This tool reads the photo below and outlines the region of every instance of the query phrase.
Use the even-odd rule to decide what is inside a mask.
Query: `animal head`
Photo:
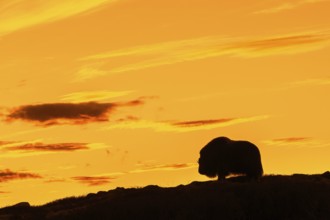
[[[219,151],[219,146],[227,146],[230,141],[230,139],[226,137],[219,137],[214,139],[205,146],[200,152],[200,157],[198,161],[199,165],[199,170],[198,170],[200,174],[205,175],[209,177],[215,177],[218,175]]]

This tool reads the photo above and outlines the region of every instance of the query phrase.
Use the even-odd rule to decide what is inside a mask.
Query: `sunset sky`
[[[152,184],[167,187],[209,180],[197,172],[199,150],[212,139],[219,136],[226,136],[235,140],[249,140],[259,147],[265,174],[322,173],[330,169],[330,0],[240,0],[233,1],[213,0],[0,0],[0,207],[24,201],[37,205],[68,196],[77,196],[118,187],[141,187]]]

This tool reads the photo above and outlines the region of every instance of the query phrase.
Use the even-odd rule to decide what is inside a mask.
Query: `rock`
[[[22,202],[18,203],[12,206],[15,207],[30,207],[30,204],[27,202]]]
[[[323,173],[322,176],[326,178],[329,178],[330,180],[330,171],[327,171]]]

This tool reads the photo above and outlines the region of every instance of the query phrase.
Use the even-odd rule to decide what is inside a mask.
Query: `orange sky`
[[[198,174],[196,162],[201,148],[214,137],[221,136],[249,140],[260,148],[265,174],[320,173],[330,169],[330,140],[329,132],[330,92],[330,0],[297,0],[293,1],[263,0],[220,1],[208,0],[58,0],[39,1],[35,0],[0,1],[0,131],[0,207],[24,201],[34,204],[41,204],[64,197],[80,195],[119,187],[139,187],[151,184],[163,186],[174,186],[208,179]]]

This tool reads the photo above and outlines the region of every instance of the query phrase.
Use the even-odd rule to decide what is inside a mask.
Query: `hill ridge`
[[[187,185],[181,185],[174,187],[161,187],[154,185],[138,188],[126,188],[118,187],[112,190],[89,194],[85,196],[64,198],[39,206],[30,206],[26,201],[13,206],[0,208],[0,220],[9,219],[29,219],[33,220],[44,219],[148,219],[270,219],[329,219],[330,213],[330,171],[320,174],[307,175],[303,174],[295,174],[290,176],[280,175],[265,175],[259,182],[248,181],[243,177],[233,177],[224,182],[213,181],[201,182],[195,181]]]

